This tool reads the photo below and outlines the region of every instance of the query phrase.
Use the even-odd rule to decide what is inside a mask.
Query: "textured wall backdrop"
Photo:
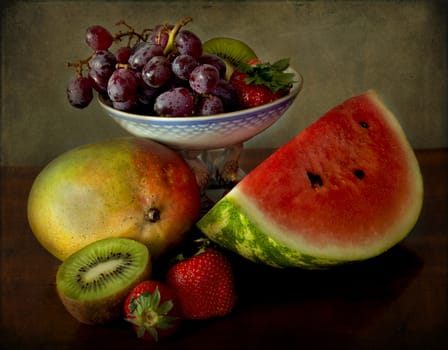
[[[101,24],[115,32],[114,23],[122,18],[139,29],[150,27],[161,22],[174,22],[186,16],[192,16],[194,21],[187,26],[205,40],[218,35],[236,37],[248,43],[264,59],[271,61],[290,56],[292,66],[301,72],[305,82],[303,91],[286,115],[269,129],[246,143],[246,147],[276,147],[282,145],[330,108],[347,98],[371,88],[376,89],[396,114],[414,148],[448,147],[447,98],[446,6],[436,1],[4,1],[1,5],[1,165],[42,165],[66,150],[85,143],[126,134],[93,104],[84,110],[76,110],[68,105],[65,94],[66,84],[74,72],[65,66],[66,62],[85,57],[90,53],[83,41],[84,30],[91,24]]]

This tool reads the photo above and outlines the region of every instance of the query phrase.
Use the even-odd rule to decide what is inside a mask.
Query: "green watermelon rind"
[[[359,110],[358,103],[366,104],[367,111],[361,110],[368,115],[373,107],[392,138],[389,151],[396,157],[402,157],[393,161],[400,161],[402,174],[395,179],[402,184],[396,195],[402,196],[392,209],[395,215],[382,217],[378,212],[371,218],[382,224],[378,226],[363,222],[357,227],[352,227],[349,216],[344,216],[347,230],[352,230],[361,240],[339,240],[338,235],[330,226],[313,229],[306,220],[300,221],[295,220],[294,226],[288,225],[282,212],[271,215],[270,208],[271,204],[258,202],[256,191],[249,195],[245,190],[245,182],[250,179],[251,173],[237,185],[197,222],[198,228],[213,241],[253,261],[279,267],[302,267],[310,269],[317,269],[369,259],[383,253],[404,239],[411,231],[417,222],[423,205],[423,180],[417,160],[403,130],[391,111],[385,106],[374,91],[369,91],[363,96],[359,96],[349,100],[329,111],[323,118],[330,113],[340,113],[339,109],[347,105],[353,107],[354,102]],[[282,147],[299,147],[296,142],[300,135],[290,143]],[[284,153],[279,154],[280,150],[270,156],[285,159]],[[264,171],[262,163],[254,172]],[[368,211],[361,217],[370,217]],[[321,123],[324,119],[320,119],[315,123]],[[389,207],[384,213],[390,213]],[[314,239],[317,237],[324,237],[324,239]],[[389,170],[384,168],[384,174]]]
[[[209,237],[213,241],[221,246],[230,250],[256,263],[260,263],[280,268],[293,267],[301,267],[309,269],[319,269],[344,263],[344,261],[318,257],[298,252],[273,239],[271,235],[263,230],[250,219],[240,205],[230,195],[220,200],[197,224],[198,228]]]

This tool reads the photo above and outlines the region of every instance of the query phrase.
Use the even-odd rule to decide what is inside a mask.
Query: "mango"
[[[143,243],[147,246],[153,259],[157,259],[182,242],[198,218],[200,211],[200,191],[191,168],[176,152],[151,140],[133,137],[123,137],[84,145],[68,151],[53,160],[42,169],[34,181],[29,194],[27,212],[29,225],[33,233],[42,246],[58,259],[64,260],[70,255],[90,243],[107,237],[124,237],[134,239]]]

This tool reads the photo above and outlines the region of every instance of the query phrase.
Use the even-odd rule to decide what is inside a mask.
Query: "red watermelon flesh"
[[[385,251],[400,241],[411,231],[419,216],[422,207],[423,189],[421,173],[413,151],[398,121],[373,90],[362,95],[351,98],[331,110],[272,155],[251,172],[198,222],[198,227],[214,241],[252,260],[276,266],[300,266],[314,268],[370,258]]]

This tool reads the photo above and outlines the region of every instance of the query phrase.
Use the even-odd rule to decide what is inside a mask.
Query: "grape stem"
[[[169,34],[169,38],[166,46],[164,50],[164,54],[166,55],[171,51],[172,51],[174,45],[174,41],[177,34],[182,27],[193,20],[191,17],[186,17],[175,25],[168,33]]]
[[[116,69],[130,69],[130,64],[126,63],[117,63],[115,66]]]
[[[87,58],[74,62],[69,62],[67,63],[67,67],[75,67],[76,71],[78,77],[82,77],[83,67],[88,65],[89,60],[92,58],[95,53],[96,52],[92,52]]]
[[[123,20],[121,20],[116,23],[116,25],[123,25],[128,28],[129,31],[125,32],[121,32],[121,31],[117,32],[114,37],[114,42],[120,42],[122,38],[127,36],[128,37],[128,41],[127,46],[129,47],[131,46],[131,42],[134,37],[137,37],[137,43],[140,41],[146,41],[147,37],[145,34],[150,29],[145,29],[140,33],[136,32],[134,27],[133,27],[128,24]]]
[[[137,38],[137,43],[140,41],[146,41],[148,36],[146,33],[152,31],[148,29],[144,29],[141,33],[136,32],[135,28],[126,23],[124,20],[121,20],[116,23],[116,25],[122,25],[128,28],[128,31],[124,32],[120,31],[115,34],[114,39],[113,37],[114,42],[120,42],[123,37],[128,37],[128,41],[127,46],[130,47],[133,38]],[[165,56],[173,50],[174,42],[176,35],[181,28],[193,20],[191,17],[186,17],[175,25],[171,30],[167,29],[169,36],[168,42],[164,50]],[[68,62],[66,67],[75,67],[77,76],[81,77],[83,74],[83,69],[86,65],[88,70],[88,63],[95,53],[96,52],[92,52],[87,58],[74,62]],[[167,25],[164,27],[169,28],[169,26]]]
[[[144,29],[141,33],[137,33],[133,27],[127,24],[124,20],[121,20],[116,23],[116,25],[123,25],[129,29],[129,31],[125,32],[120,31],[114,35],[114,39],[113,37],[114,42],[120,42],[122,38],[127,36],[129,37],[128,41],[127,46],[131,47],[131,40],[136,37],[137,38],[137,42],[142,41],[146,41],[147,37],[146,38],[145,34],[150,29]],[[66,67],[75,67],[77,76],[80,77],[83,75],[83,69],[86,65],[88,71],[88,63],[95,53],[96,52],[92,52],[87,58],[74,62],[68,62]]]

